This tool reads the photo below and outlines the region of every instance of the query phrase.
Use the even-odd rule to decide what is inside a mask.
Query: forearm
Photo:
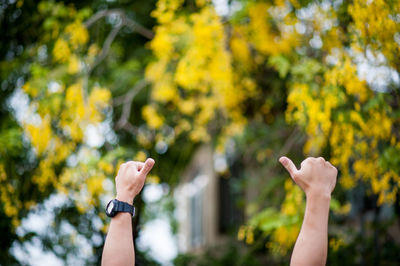
[[[291,260],[291,265],[293,266],[326,265],[327,251],[328,223],[330,199],[330,195],[317,195],[311,195],[307,197],[305,215],[301,230],[294,248]]]
[[[134,248],[132,230],[132,217],[130,213],[120,213],[111,219],[110,227],[107,235],[103,251],[102,260],[102,265],[105,266],[126,266],[135,264]]]

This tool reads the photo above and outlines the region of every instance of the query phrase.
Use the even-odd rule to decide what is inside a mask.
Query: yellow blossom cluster
[[[272,241],[266,243],[266,247],[276,253],[284,256],[289,251],[296,240],[301,227],[301,223],[304,212],[298,210],[304,210],[305,205],[304,194],[298,186],[290,179],[285,181],[285,186],[286,195],[283,203],[282,203],[280,211],[270,208],[262,211],[251,218],[248,225],[244,225],[239,228],[237,236],[238,240],[245,240],[246,244],[250,245],[254,243],[255,233],[260,230],[264,234],[270,234]]]
[[[38,100],[39,108],[43,113],[48,112],[45,117],[41,117],[41,121],[37,124],[26,122],[25,128],[33,146],[36,150],[38,155],[43,158],[40,162],[37,172],[32,180],[40,186],[38,187],[44,190],[48,185],[56,185],[57,181],[53,166],[60,163],[65,160],[68,156],[74,152],[74,148],[82,141],[87,126],[101,122],[104,116],[103,112],[109,105],[111,95],[108,89],[97,87],[93,88],[88,96],[85,99],[83,88],[81,83],[75,83],[65,89],[65,97],[63,100],[63,109],[60,108],[57,113],[52,114],[48,105],[47,99]],[[30,84],[23,87],[30,88]],[[61,129],[62,134],[58,133]]]
[[[245,28],[248,35],[248,38],[258,51],[266,55],[270,55],[287,54],[291,52],[293,48],[297,46],[299,42],[299,36],[294,27],[298,20],[292,13],[288,12],[288,6],[278,2],[278,5],[273,5],[262,2],[255,2],[248,7],[249,23],[248,27]],[[273,18],[276,24],[270,23]],[[274,26],[279,28],[279,30],[273,29]]]
[[[53,50],[53,54],[55,61],[62,62],[66,62],[68,61],[71,54],[71,51],[69,47],[67,42],[64,39],[60,38],[55,43]]]
[[[241,226],[238,231],[237,238],[237,239],[241,241],[245,240],[246,244],[250,245],[254,243],[254,228],[250,226]]]
[[[36,148],[37,152],[39,155],[43,153],[47,148],[49,144],[51,137],[51,133],[50,117],[48,116],[42,119],[41,118],[40,124],[37,126],[30,124],[27,125],[26,128],[29,133],[32,145]]]
[[[399,67],[400,60],[398,56],[400,52],[400,43],[399,39],[400,25],[398,17],[400,13],[400,6],[398,1],[393,1],[377,0],[371,1],[355,0],[352,5],[349,5],[349,12],[351,15],[354,22],[351,28],[355,31],[354,38],[359,38],[354,41],[354,46],[364,50],[368,50],[376,54],[381,53],[384,55],[390,66],[400,70]]]
[[[22,204],[21,201],[16,195],[14,187],[8,182],[7,177],[7,176],[4,165],[0,163],[0,199],[3,205],[5,215],[11,218],[11,222],[13,227],[16,228],[20,223],[20,221],[18,215]]]
[[[82,45],[86,44],[89,38],[88,32],[87,30],[84,26],[81,21],[78,20],[70,24],[65,28],[65,32],[69,37],[69,41],[72,47],[75,49],[81,45]]]
[[[259,84],[258,70],[275,61],[282,64],[282,69],[277,69],[288,93],[287,98],[286,121],[303,128],[308,137],[303,149],[305,154],[313,156],[329,149],[331,161],[340,169],[339,184],[349,190],[362,181],[371,186],[370,192],[379,196],[378,204],[394,202],[400,174],[382,162],[382,149],[398,145],[399,141],[393,131],[396,121],[394,112],[360,76],[355,53],[371,51],[384,54],[388,66],[398,69],[399,38],[398,1],[365,1],[357,0],[345,5],[353,19],[347,28],[342,27],[341,15],[334,5],[296,1],[250,1],[244,5],[236,21],[226,27],[211,5],[204,1],[196,1],[197,6],[188,13],[183,7],[185,0],[159,0],[156,9],[152,14],[158,21],[154,39],[148,44],[156,59],[146,68],[146,77],[152,84],[151,103],[142,109],[142,114],[150,129],[161,129],[164,124],[172,125],[177,135],[187,133],[192,141],[207,141],[211,139],[210,132],[215,119],[220,126],[218,133],[217,150],[222,153],[226,139],[243,132],[251,118],[247,116],[245,106],[255,100],[264,102],[254,116],[269,117],[268,121],[273,121],[272,110],[274,105],[263,99],[266,88]],[[304,203],[301,191],[286,182],[285,186],[286,196],[277,219],[284,222],[265,230],[273,237],[268,247],[282,254],[290,250],[300,228],[298,211]],[[238,238],[249,244],[254,242],[259,229],[271,222],[265,216],[276,213],[265,212],[254,222],[240,228]],[[344,214],[350,210],[351,205],[347,203],[341,207],[335,206],[335,212]]]
[[[331,148],[331,162],[341,169],[341,175],[340,182],[344,188],[349,189],[355,186],[358,180],[366,181],[372,185],[372,192],[379,195],[379,204],[393,202],[393,196],[397,191],[396,186],[389,185],[393,180],[397,182],[398,174],[382,168],[379,164],[379,143],[389,143],[393,138],[392,127],[393,121],[390,116],[392,111],[388,105],[369,107],[365,107],[367,102],[374,101],[374,94],[364,81],[359,79],[356,72],[356,66],[350,63],[348,58],[344,63],[336,66],[325,73],[325,83],[320,90],[312,90],[308,84],[293,84],[288,98],[287,121],[296,123],[303,126],[309,138],[304,147],[305,154],[317,154],[328,144]]]
[[[51,187],[55,187],[60,191],[67,193],[68,186],[79,192],[83,181],[88,197],[98,198],[102,189],[101,183],[107,174],[113,174],[113,166],[108,163],[102,162],[99,166],[98,180],[91,175],[84,179],[72,179],[73,174],[64,173],[61,177],[55,172],[55,168],[66,161],[69,156],[80,151],[80,145],[84,140],[84,135],[89,125],[96,125],[102,122],[110,106],[111,94],[108,89],[97,86],[88,88],[84,80],[78,77],[84,74],[80,72],[84,59],[80,54],[89,40],[88,32],[81,20],[72,18],[73,22],[65,26],[63,31],[60,30],[56,36],[52,36],[55,42],[52,52],[53,56],[53,63],[66,67],[50,70],[37,66],[32,71],[33,75],[24,85],[23,90],[31,99],[30,109],[31,115],[36,117],[35,121],[25,120],[23,126],[36,152],[39,164],[33,175],[33,181],[42,192]],[[94,58],[98,53],[99,48],[95,45],[91,45],[88,49],[87,63],[93,62]],[[64,84],[64,75],[75,76]],[[71,185],[72,180],[76,181],[75,186]],[[57,24],[61,30],[61,24]]]
[[[385,143],[389,144],[394,137],[392,130],[393,121],[391,117],[392,109],[387,105],[378,105],[367,107],[366,103],[376,101],[374,92],[367,86],[365,81],[359,79],[356,72],[356,66],[350,62],[350,58],[346,58],[343,64],[338,64],[325,73],[325,82],[322,88],[318,90],[312,90],[308,84],[293,84],[288,98],[287,121],[296,123],[303,126],[309,138],[304,147],[305,154],[317,154],[328,144],[331,148],[331,162],[341,169],[340,184],[347,189],[353,188],[359,180],[370,183],[373,193],[379,195],[378,204],[393,202],[394,196],[397,192],[397,182],[399,174],[380,166],[379,162],[380,154],[379,145]]]
[[[291,86],[293,88],[287,98],[288,106],[286,112],[287,121],[291,123],[295,122],[304,127],[309,137],[309,139],[305,145],[304,148],[305,153],[309,154],[313,154],[319,151],[326,143],[326,139],[330,132],[332,124],[331,120],[332,112],[339,104],[340,100],[338,91],[333,88],[329,90],[316,90],[312,88],[307,84],[300,84],[296,83]]]
[[[341,238],[332,238],[330,239],[329,240],[329,246],[331,250],[335,252],[338,251],[339,248],[345,245],[345,243],[343,239]]]
[[[88,113],[88,120],[96,123],[97,122],[102,122],[104,115],[100,112],[105,109],[109,108],[109,104],[111,99],[111,93],[109,89],[105,88],[98,87],[94,87],[90,93],[88,97],[87,105]]]
[[[312,48],[322,51],[322,61],[317,63],[321,68],[316,71],[311,70],[306,74],[312,76],[298,75],[300,66],[286,66],[294,71],[287,84],[289,89],[287,98],[286,121],[302,127],[308,137],[304,147],[304,153],[308,155],[316,155],[329,149],[331,162],[340,169],[339,184],[345,189],[351,189],[361,182],[371,187],[367,193],[378,195],[377,205],[395,203],[400,180],[399,168],[388,163],[399,158],[400,141],[395,130],[399,124],[398,116],[387,101],[383,100],[383,93],[375,91],[360,76],[356,57],[361,53],[368,56],[370,52],[376,56],[384,56],[383,64],[399,72],[400,26],[398,18],[400,5],[398,1],[367,1],[357,0],[346,5],[353,20],[349,24],[349,33],[339,26],[339,14],[334,6],[323,6],[314,3],[307,7],[306,18],[291,17],[293,13],[284,11],[291,7],[301,9],[303,4],[295,1],[275,1],[273,5],[262,1],[255,1],[247,5],[248,18],[233,28],[230,43],[233,61],[242,62],[243,66],[234,70],[241,70],[239,79],[249,75],[254,64],[262,64],[263,60],[259,58],[257,52],[267,56],[295,57],[294,49],[303,56],[307,56],[302,52],[308,50],[312,40],[306,38],[308,31],[312,33],[311,37],[317,36],[321,43]],[[299,227],[292,230],[280,224],[272,234],[272,242],[267,244],[267,248],[272,248],[283,255],[295,241]],[[294,214],[305,201],[293,201],[295,192],[291,189],[286,188],[287,195],[280,212],[285,215]],[[261,224],[240,227],[237,238],[244,241],[249,233],[263,228]],[[336,200],[334,211],[338,214],[347,214],[352,206],[348,202],[340,207]],[[336,250],[344,243],[340,240],[331,240],[330,247]],[[296,30],[301,28],[303,24],[305,34],[300,38]],[[392,148],[390,155],[383,154]]]
[[[211,5],[204,2],[199,3],[198,11],[191,14],[182,14],[175,11],[181,6],[184,1],[168,1],[160,0],[153,14],[157,19],[159,24],[156,28],[155,38],[151,41],[150,46],[157,59],[147,67],[146,74],[147,79],[151,81],[153,86],[152,99],[160,105],[146,106],[143,110],[144,117],[150,127],[159,128],[164,122],[161,115],[162,109],[169,105],[168,110],[176,110],[181,114],[175,121],[164,121],[168,123],[175,124],[176,132],[186,132],[190,130],[189,136],[194,141],[209,141],[208,125],[218,114],[222,114],[225,119],[243,123],[244,118],[240,111],[240,103],[247,97],[244,91],[234,85],[234,81],[231,62],[231,57],[225,46],[226,39],[223,24]],[[183,126],[182,120],[186,115],[191,117],[189,127]]]
[[[158,114],[153,106],[149,105],[146,105],[142,110],[142,114],[144,119],[146,120],[149,127],[154,129],[158,129],[163,125],[164,119]]]
[[[368,88],[365,81],[358,78],[357,73],[357,69],[356,65],[355,65],[350,62],[350,58],[345,57],[345,62],[338,66],[333,68],[325,73],[325,80],[327,84],[334,86],[344,86],[345,90],[348,95],[353,95],[360,104],[362,104],[373,95],[372,91]]]
[[[88,149],[85,149],[81,151],[84,153],[86,158],[90,158],[88,162],[81,162],[76,167],[70,168],[65,168],[60,176],[59,181],[56,187],[60,192],[69,196],[75,203],[79,212],[83,213],[99,205],[100,201],[100,196],[111,192],[113,191],[105,191],[105,185],[106,175],[114,174],[114,166],[105,158],[95,158],[94,154]]]
[[[388,104],[378,97],[379,92],[374,92],[358,74],[358,66],[355,62],[355,58],[358,53],[371,53],[377,56],[384,56],[386,65],[399,71],[399,60],[398,55],[400,44],[396,39],[400,28],[400,24],[396,18],[399,13],[399,6],[398,1],[389,2],[385,1],[365,1],[357,0],[348,5],[348,10],[353,20],[349,25],[350,30],[347,39],[343,39],[343,33],[340,27],[330,26],[323,37],[323,49],[339,60],[324,73],[324,81],[318,90],[309,88],[316,84],[303,84],[302,88],[296,83],[292,85],[288,98],[287,121],[302,125],[309,137],[304,148],[305,154],[316,154],[326,147],[330,147],[332,163],[339,167],[341,173],[339,182],[346,189],[352,188],[360,182],[366,182],[371,188],[369,192],[378,195],[378,204],[394,202],[397,191],[399,174],[382,162],[383,158],[382,150],[389,147],[396,147],[399,142],[393,130],[393,126],[396,122],[395,113]],[[336,11],[332,8],[328,11],[333,22],[337,17]],[[313,29],[321,32],[321,27],[314,24]],[[327,104],[332,103],[328,111],[322,107]],[[350,51],[344,46],[344,42],[349,42]],[[319,19],[313,17],[314,22]]]
[[[114,175],[113,154],[108,158],[99,158],[97,153],[85,155],[85,149],[96,150],[86,145],[84,137],[89,126],[96,126],[103,122],[110,109],[111,94],[110,90],[91,83],[86,73],[82,70],[95,61],[100,49],[97,45],[93,44],[87,47],[89,39],[88,31],[82,22],[91,13],[86,10],[77,12],[73,6],[66,7],[61,3],[53,3],[53,1],[41,1],[38,5],[39,15],[48,14],[49,19],[45,21],[44,31],[37,43],[36,49],[30,49],[29,55],[36,51],[40,53],[41,46],[50,48],[50,55],[36,61],[31,66],[29,75],[22,88],[23,92],[29,97],[29,104],[26,114],[22,119],[21,126],[36,156],[35,160],[36,168],[32,170],[32,176],[29,185],[38,192],[22,197],[19,190],[26,191],[27,179],[18,177],[15,173],[9,174],[9,170],[0,159],[0,198],[2,211],[11,221],[11,225],[14,230],[20,225],[21,215],[25,215],[38,203],[29,197],[42,197],[54,192],[64,193],[74,200],[79,211],[83,212],[99,205],[100,196],[111,192],[105,177]],[[79,162],[75,165],[74,158],[79,158]]]
[[[272,242],[268,244],[271,249],[277,253],[284,255],[291,249],[296,240],[301,227],[301,221],[304,213],[298,210],[304,210],[305,205],[304,194],[298,186],[290,179],[285,181],[285,188],[286,194],[285,199],[281,206],[281,212],[285,218],[288,222],[287,224],[278,227],[272,234]]]
[[[76,20],[76,21],[66,26],[63,33],[58,38],[55,42],[52,52],[55,62],[62,63],[68,63],[68,74],[75,74],[79,72],[81,68],[81,61],[78,55],[80,49],[87,43],[89,39],[89,35],[87,30],[83,24],[80,20]],[[90,53],[89,54],[89,60],[90,58]],[[95,51],[90,52],[92,53]]]

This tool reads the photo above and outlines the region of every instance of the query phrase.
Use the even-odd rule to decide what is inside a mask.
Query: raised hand
[[[323,195],[330,196],[336,184],[337,170],[333,165],[326,161],[322,157],[316,158],[310,157],[304,160],[301,164],[300,170],[298,170],[294,164],[289,158],[285,157],[281,157],[279,160],[280,162],[287,170],[296,184],[300,186],[307,196],[314,195]]]
[[[295,183],[301,187],[306,194],[306,208],[302,226],[291,257],[291,266],[321,266],[326,265],[328,240],[328,229],[329,207],[331,198],[331,194],[336,184],[337,169],[321,157],[317,158],[307,158],[301,164],[301,168],[298,170],[291,160],[286,157],[281,157],[279,160],[283,166],[287,169]]]
[[[121,165],[117,175],[115,179],[116,185],[117,195],[116,199],[127,202],[131,204],[133,203],[133,200],[136,195],[139,194],[143,187],[147,175],[153,167],[155,163],[154,159],[148,158],[144,163],[142,162],[129,161]]]
[[[132,230],[132,217],[131,213],[126,212],[122,212],[112,218],[104,246],[102,258],[102,266],[117,265],[135,265],[134,244]],[[142,190],[147,175],[153,167],[155,163],[154,159],[148,158],[144,163],[131,161],[122,164],[115,179],[116,183],[117,196],[116,199],[122,201],[132,204],[134,198]]]

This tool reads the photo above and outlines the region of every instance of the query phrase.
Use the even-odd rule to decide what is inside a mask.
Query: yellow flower
[[[84,26],[80,21],[75,21],[74,23],[70,24],[66,27],[65,32],[70,36],[70,40],[71,44],[75,49],[79,46],[84,44],[88,41],[89,37],[87,30]]]
[[[71,52],[67,42],[64,39],[60,38],[58,38],[54,46],[53,51],[54,60],[57,62],[62,62],[60,63],[66,62],[68,61],[71,54]]]
[[[32,144],[36,149],[36,150],[39,155],[43,154],[46,150],[50,142],[52,136],[52,132],[50,122],[50,117],[46,116],[48,117],[42,118],[42,119],[39,125],[37,126],[30,124],[26,125],[26,129],[29,136]]]
[[[331,238],[329,241],[329,246],[335,253],[342,245],[343,247],[344,243],[343,239],[339,238],[335,239],[337,238]]]
[[[90,57],[94,57],[98,55],[99,53],[99,48],[97,44],[94,44],[90,45],[90,46],[88,50],[88,56]]]
[[[250,245],[254,243],[254,234],[252,230],[248,230],[246,236],[246,244]]]
[[[27,93],[30,96],[34,98],[34,97],[38,96],[39,92],[39,89],[35,88],[37,87],[32,87],[30,83],[28,82],[26,83],[22,86],[22,88],[26,94]]]
[[[91,198],[101,195],[101,193],[104,191],[103,186],[103,182],[105,179],[104,175],[98,174],[95,176],[93,176],[87,179],[86,182],[89,194],[90,193]]]
[[[143,151],[139,151],[135,156],[134,160],[136,161],[143,162],[147,159],[147,154]]]
[[[172,82],[171,77],[165,76],[164,77],[164,78],[155,84],[153,88],[152,95],[153,99],[154,99],[159,102],[165,103],[174,100],[177,96],[177,90],[173,83]]]
[[[98,164],[99,168],[100,169],[106,173],[107,174],[112,174],[114,170],[114,168],[112,164],[103,160],[100,160]]]
[[[7,177],[4,167],[4,165],[2,164],[0,164],[0,181],[5,181]]]
[[[181,101],[178,107],[183,114],[192,115],[196,108],[196,103],[194,99],[190,98],[191,99],[183,100]]]
[[[80,64],[79,60],[77,56],[73,54],[70,58],[69,60],[68,71],[69,74],[76,74],[80,69]]]
[[[355,186],[355,182],[354,179],[347,175],[342,175],[342,178],[340,180],[341,185],[346,189],[350,189],[354,187]]]
[[[164,120],[161,116],[157,114],[157,112],[153,106],[150,105],[146,105],[148,106],[143,107],[142,112],[143,117],[147,123],[150,128],[157,129],[161,127],[163,125],[164,121]]]
[[[246,235],[246,227],[244,226],[240,226],[239,231],[238,229],[237,239],[240,241],[244,240]]]
[[[100,122],[103,118],[103,116],[102,111],[109,106],[111,97],[111,92],[106,88],[94,87],[96,88],[93,88],[89,96],[88,105],[89,120],[92,122]]]

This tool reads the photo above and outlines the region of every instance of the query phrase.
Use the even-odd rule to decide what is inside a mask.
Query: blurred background
[[[277,161],[282,154],[291,157],[297,165],[308,156],[323,156],[339,169],[338,181],[331,204],[328,265],[397,265],[400,259],[400,0],[248,0],[160,0],[156,1],[98,0],[63,1],[1,0],[0,5],[0,259],[0,265],[99,265],[109,221],[104,212],[105,204],[115,196],[114,180],[119,164],[127,160],[144,160],[150,156],[157,161],[140,196],[135,199],[137,215],[133,220],[137,265],[288,265],[292,249],[301,225],[304,209],[304,196]]]

